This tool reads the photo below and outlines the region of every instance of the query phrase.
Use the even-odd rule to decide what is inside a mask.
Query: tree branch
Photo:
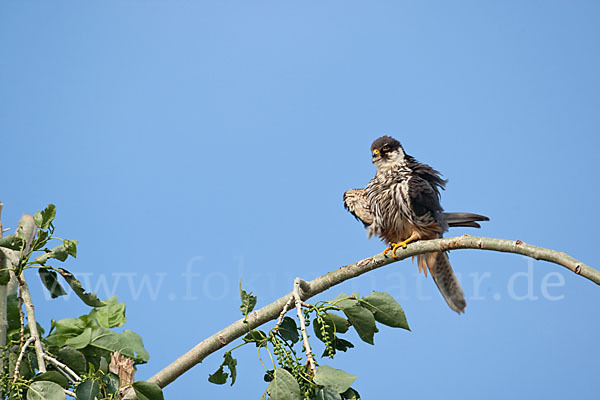
[[[4,347],[6,343],[8,327],[8,316],[7,312],[8,302],[8,296],[16,292],[17,284],[13,274],[10,274],[10,279],[8,283],[4,285],[0,285],[0,347]],[[0,269],[6,271],[12,268],[11,260],[16,258],[15,252],[4,248],[0,249]],[[3,228],[1,217],[1,213],[3,208],[3,203],[0,201],[0,238],[2,238],[5,231],[8,230]],[[4,356],[0,361],[0,370],[3,370],[4,366]],[[4,392],[0,389],[0,398]]]
[[[294,284],[293,295],[294,301],[296,308],[303,340],[305,350],[308,363],[313,376],[317,375],[316,374],[316,367],[306,331],[306,325],[302,309],[303,302],[301,296],[301,284],[304,283],[302,289],[310,289],[305,287],[306,286],[306,282],[299,278],[295,278]]]
[[[38,369],[41,373],[46,372],[46,368],[43,356],[44,352],[42,346],[37,326],[35,315],[34,308],[28,286],[26,282],[24,274],[19,277],[17,277],[21,291],[27,315],[29,330],[31,337],[35,339],[34,346],[36,351],[36,355],[38,363]]]
[[[70,381],[74,384],[76,384],[81,381],[81,377],[65,364],[52,357],[45,353],[43,353],[43,358],[53,364],[57,370],[61,373]]]
[[[8,329],[7,310],[7,296],[16,293],[16,281],[11,275],[11,277],[8,283],[4,285],[0,285],[0,347],[6,346],[6,334]],[[19,258],[15,255],[15,251],[4,248],[0,248],[0,270],[7,271],[12,268],[12,261]],[[0,238],[2,238],[5,231],[2,224],[1,215],[3,207],[3,203],[0,202]],[[0,360],[0,366],[3,364]]]
[[[13,380],[13,384],[18,379],[20,370],[21,363],[24,355],[27,349],[32,342],[36,340],[36,338],[32,336],[24,343],[22,347],[16,362],[15,366]]]
[[[420,241],[408,245],[406,249],[399,251],[395,260],[391,255],[385,256],[381,254],[344,266],[306,283],[306,289],[300,293],[303,301],[347,280],[357,277],[370,271],[407,258],[421,254],[440,251],[463,249],[478,249],[520,254],[539,260],[549,261],[560,265],[600,285],[600,272],[564,253],[527,244],[519,240],[516,241],[465,235],[458,237]],[[166,386],[208,356],[247,333],[249,329],[253,329],[267,322],[278,318],[293,293],[289,293],[270,304],[249,314],[245,319],[241,319],[204,340],[148,380],[158,384],[161,388]]]
[[[7,285],[0,285],[0,347],[4,347],[6,344],[6,337],[8,328],[7,311],[7,294]],[[10,267],[10,263],[8,259],[1,250],[0,253],[0,269],[7,269]],[[4,203],[0,202],[0,238],[4,237],[3,236],[3,228],[1,216]],[[3,370],[4,366],[4,358],[0,359],[0,370]],[[0,396],[2,396],[2,392],[0,389]]]
[[[38,369],[41,373],[46,372],[46,368],[43,356],[44,353],[38,330],[35,316],[34,307],[25,277],[24,270],[19,276],[16,276],[26,310],[29,329],[31,337],[35,338],[34,344],[38,363]],[[25,253],[29,252],[32,243],[37,229],[33,217],[28,214],[24,214],[18,225],[17,234],[22,229],[22,234],[26,244],[23,252]],[[11,275],[16,275],[12,270]]]

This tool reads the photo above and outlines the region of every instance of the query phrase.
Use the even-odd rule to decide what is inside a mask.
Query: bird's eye
[[[383,147],[382,150],[384,152],[386,152],[390,150],[389,145],[388,147],[387,145]]]

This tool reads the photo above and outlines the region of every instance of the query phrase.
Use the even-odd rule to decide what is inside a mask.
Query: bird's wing
[[[415,174],[430,183],[435,191],[439,194],[440,189],[444,191],[447,180],[442,179],[440,172],[436,170],[430,166],[426,164],[420,163],[412,157],[407,155],[407,163],[409,167],[413,172]]]
[[[408,180],[408,196],[409,196],[412,208],[417,216],[421,216],[429,211],[433,213],[438,212],[443,210],[440,203],[439,192],[429,181],[417,175],[413,175]]]
[[[366,226],[368,226],[372,224],[374,220],[374,217],[370,210],[368,201],[365,189],[352,189],[344,192],[344,205],[347,210],[351,213]]]

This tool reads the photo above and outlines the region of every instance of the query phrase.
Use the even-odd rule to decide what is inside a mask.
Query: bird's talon
[[[384,250],[383,254],[385,257],[390,250],[392,251],[392,255],[395,259],[396,257],[396,251],[399,246],[401,246],[401,243],[390,243],[390,246]]]
[[[392,257],[396,258],[396,251],[400,246],[404,249],[408,248],[407,247],[407,244],[411,242],[412,241],[412,237],[407,240],[397,243],[390,243],[390,247],[386,248],[383,253],[383,255],[386,255],[391,249],[392,253]]]
[[[405,243],[404,245],[404,247],[402,242],[400,243],[395,244],[392,250],[392,254],[395,259],[396,257],[396,250],[400,247],[406,248],[406,247]]]

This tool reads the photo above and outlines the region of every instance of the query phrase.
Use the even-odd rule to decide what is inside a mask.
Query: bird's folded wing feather
[[[408,181],[408,193],[410,200],[412,209],[413,209],[416,215],[420,216],[428,212],[442,211],[439,198],[439,192],[434,185],[433,185],[428,181],[418,176],[412,176]]]
[[[351,213],[366,226],[368,226],[372,224],[374,220],[374,217],[369,208],[368,200],[367,198],[365,189],[351,189],[344,193],[344,204],[346,209]]]

